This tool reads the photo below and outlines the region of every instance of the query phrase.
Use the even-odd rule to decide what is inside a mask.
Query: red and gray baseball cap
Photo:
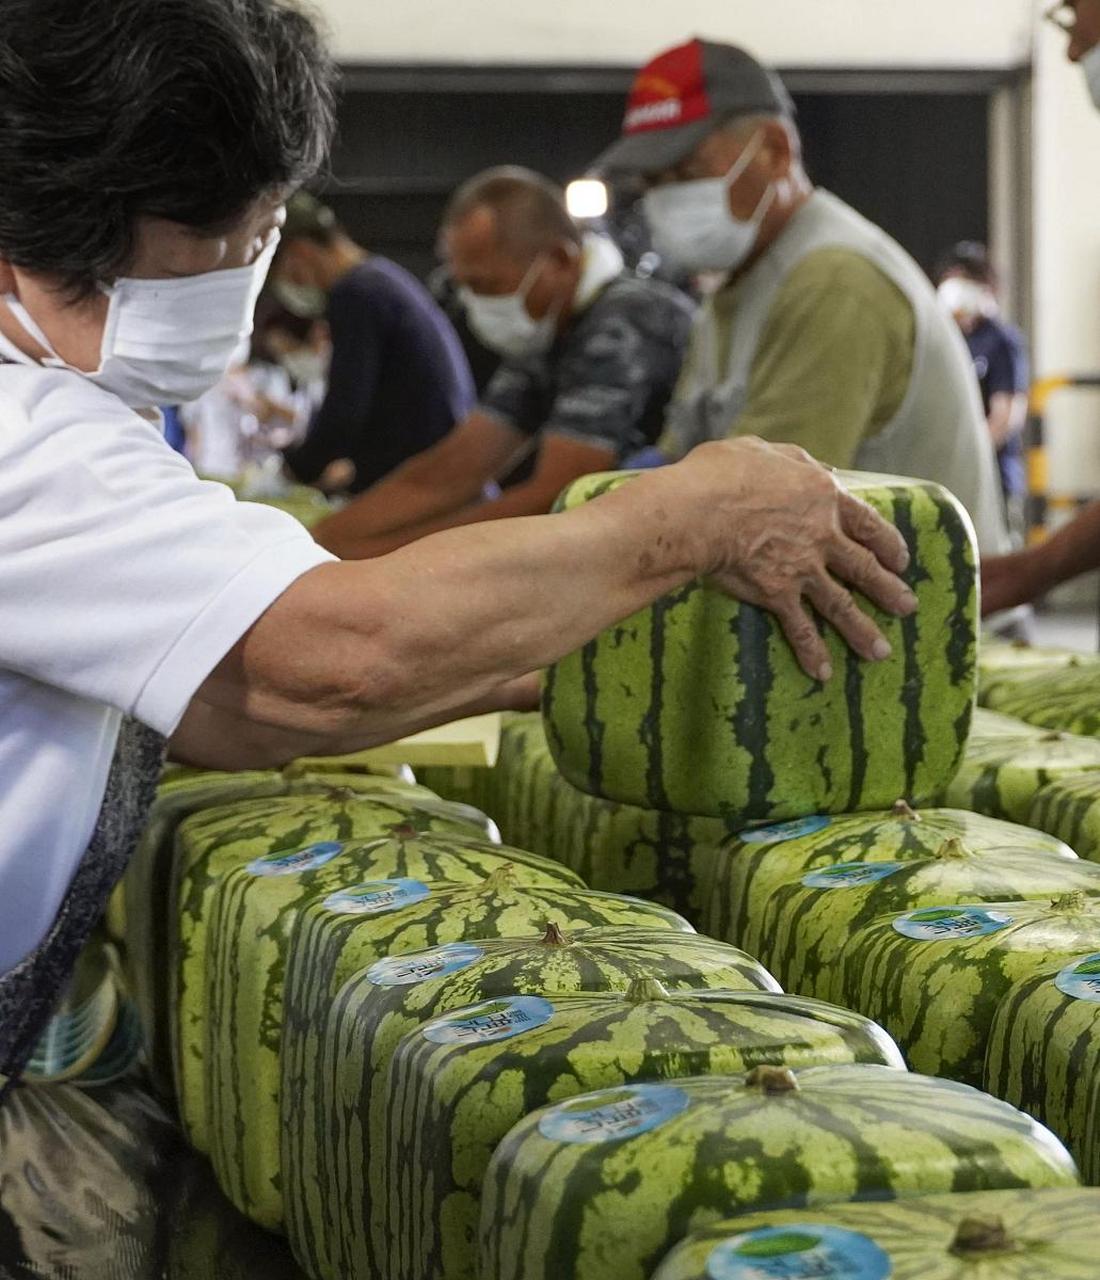
[[[593,170],[611,175],[656,173],[680,163],[715,126],[739,115],[762,113],[795,117],[794,103],[779,77],[740,47],[697,39],[659,54],[639,71],[630,93],[621,137],[594,162]]]

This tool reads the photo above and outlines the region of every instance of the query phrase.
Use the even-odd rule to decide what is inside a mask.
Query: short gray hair
[[[479,208],[487,208],[494,214],[499,240],[505,248],[519,258],[538,253],[562,241],[578,245],[583,241],[581,229],[569,213],[563,189],[550,179],[532,170],[517,166],[501,166],[486,170],[463,183],[450,199],[443,217],[443,229],[452,228]]]

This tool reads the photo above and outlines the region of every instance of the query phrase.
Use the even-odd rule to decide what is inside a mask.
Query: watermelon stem
[[[950,1251],[958,1256],[965,1257],[983,1253],[1006,1252],[1013,1246],[1004,1223],[1000,1217],[991,1215],[975,1216],[963,1219],[959,1226]]]
[[[542,944],[548,946],[564,946],[569,945],[569,938],[562,930],[558,924],[554,922],[547,922],[546,931],[541,940]]]
[[[625,996],[630,1003],[639,1004],[655,1001],[663,1001],[671,998],[668,989],[657,979],[645,977],[640,977],[632,980],[626,991]]]
[[[749,1072],[745,1079],[746,1088],[760,1087],[766,1095],[776,1095],[799,1091],[799,1085],[795,1073],[789,1068],[772,1065],[760,1065]]]
[[[948,860],[967,858],[970,852],[959,837],[951,837],[942,844],[937,850],[935,856],[940,859]]]
[[[1083,890],[1076,890],[1059,897],[1052,902],[1052,909],[1056,912],[1066,914],[1077,914],[1085,911],[1090,902]]]
[[[513,863],[505,863],[488,875],[481,884],[482,891],[490,892],[500,890],[515,889],[518,885],[517,869]]]
[[[892,810],[893,816],[907,821],[922,821],[920,814],[913,809],[905,799],[900,799],[894,803]]]

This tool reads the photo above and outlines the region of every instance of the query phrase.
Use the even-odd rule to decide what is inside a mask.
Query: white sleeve
[[[156,428],[111,396],[69,372],[2,365],[0,369],[0,667],[118,709],[167,734],[177,726],[197,688],[258,617],[303,573],[332,560],[291,517],[271,508],[237,501],[227,487],[198,480],[189,463],[168,446]]]

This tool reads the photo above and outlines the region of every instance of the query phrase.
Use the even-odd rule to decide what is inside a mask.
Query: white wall
[[[1035,364],[1040,374],[1100,371],[1100,116],[1089,99],[1081,70],[1065,62],[1065,40],[1055,31],[1039,31],[1035,46],[1033,134],[1034,193],[1033,202]],[[1051,488],[1063,494],[1100,493],[1100,392],[1063,393],[1050,402]]]
[[[632,64],[695,33],[742,43],[767,60],[790,66],[1009,66],[1022,64],[1028,54],[1032,0],[793,0],[555,0],[323,0],[313,0],[329,19],[338,56],[345,61],[577,63]]]

